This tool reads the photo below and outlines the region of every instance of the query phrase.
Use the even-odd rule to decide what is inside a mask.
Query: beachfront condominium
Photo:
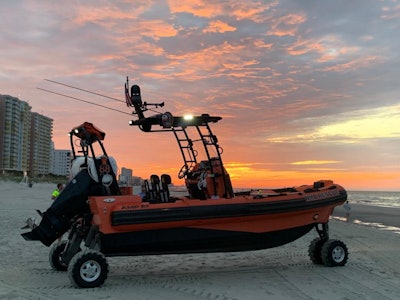
[[[70,171],[71,161],[71,150],[55,150],[53,145],[52,158],[52,163],[51,174],[61,176],[68,176]]]
[[[0,95],[0,171],[4,173],[11,172],[27,172],[32,176],[40,174],[48,174],[51,166],[51,154],[52,124],[53,120],[47,117],[31,111],[31,106],[26,102],[12,96],[6,95]]]
[[[4,172],[11,171],[28,171],[29,167],[29,159],[30,141],[29,137],[30,133],[31,113],[31,107],[27,102],[19,100],[18,98],[6,95],[0,95],[0,170]]]
[[[133,183],[133,173],[132,169],[130,169],[122,167],[121,170],[121,172],[119,176],[119,180],[121,185],[126,185],[131,186]]]
[[[46,116],[39,114],[35,112],[32,112],[31,117],[30,150],[30,161],[29,168],[31,176],[42,175],[49,174],[51,170],[52,156],[52,124],[53,120]]]

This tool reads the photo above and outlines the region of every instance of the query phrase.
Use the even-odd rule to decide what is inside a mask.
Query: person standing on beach
[[[350,212],[351,210],[351,206],[347,200],[346,202],[343,206],[343,207],[345,210],[345,216],[346,222],[349,222]]]
[[[64,188],[64,185],[62,183],[58,183],[57,186],[57,188],[52,192],[51,199],[54,200],[57,198]]]
[[[57,199],[57,198],[64,188],[64,184],[60,183],[58,183],[56,188],[52,193],[51,198],[53,201]],[[60,243],[62,240],[62,236],[61,236],[56,240]]]

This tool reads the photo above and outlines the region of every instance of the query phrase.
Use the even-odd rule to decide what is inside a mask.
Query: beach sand
[[[49,249],[39,242],[27,242],[19,235],[25,231],[20,229],[28,217],[35,216],[35,209],[46,210],[51,203],[50,197],[54,184],[34,184],[32,188],[14,183],[0,182],[0,258],[0,299],[172,299],[177,300],[200,299],[247,299],[391,299],[399,299],[400,291],[400,234],[374,226],[368,226],[352,223],[363,218],[365,222],[384,223],[394,226],[398,224],[400,210],[352,205],[350,223],[339,220],[343,215],[343,207],[338,207],[335,211],[336,218],[330,222],[330,237],[340,239],[346,243],[350,251],[348,264],[343,267],[329,268],[312,264],[308,258],[307,251],[310,241],[317,236],[315,230],[294,242],[278,248],[256,251],[228,253],[219,253],[107,258],[111,269],[103,287],[92,289],[80,289],[72,287],[66,272],[55,271],[51,269],[48,260]]]

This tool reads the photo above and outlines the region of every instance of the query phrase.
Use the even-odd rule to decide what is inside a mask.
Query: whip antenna
[[[56,84],[81,91],[95,95],[106,98],[116,101],[120,102],[125,103],[125,101],[105,95],[98,93],[87,90],[70,85],[59,82],[53,80],[47,79],[43,79],[46,81]]]
[[[99,104],[89,101],[74,97],[64,94],[56,92],[42,88],[37,87],[37,89],[50,93],[58,95],[64,97],[72,99],[78,101],[93,105],[97,106],[110,110],[125,114],[131,116],[131,114],[120,110],[108,107],[104,105]]]

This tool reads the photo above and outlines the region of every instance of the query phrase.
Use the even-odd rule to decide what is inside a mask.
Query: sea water
[[[362,204],[364,205],[384,207],[395,208],[400,208],[400,192],[374,191],[348,191],[348,199],[350,203]],[[381,230],[390,231],[395,233],[400,234],[400,228],[380,223],[364,222],[360,220],[355,219],[351,222],[358,224],[375,227]],[[344,218],[335,216],[334,219],[344,220]]]
[[[350,203],[355,203],[367,205],[386,207],[395,207],[400,208],[400,192],[396,192],[374,191],[348,191],[348,199]]]

